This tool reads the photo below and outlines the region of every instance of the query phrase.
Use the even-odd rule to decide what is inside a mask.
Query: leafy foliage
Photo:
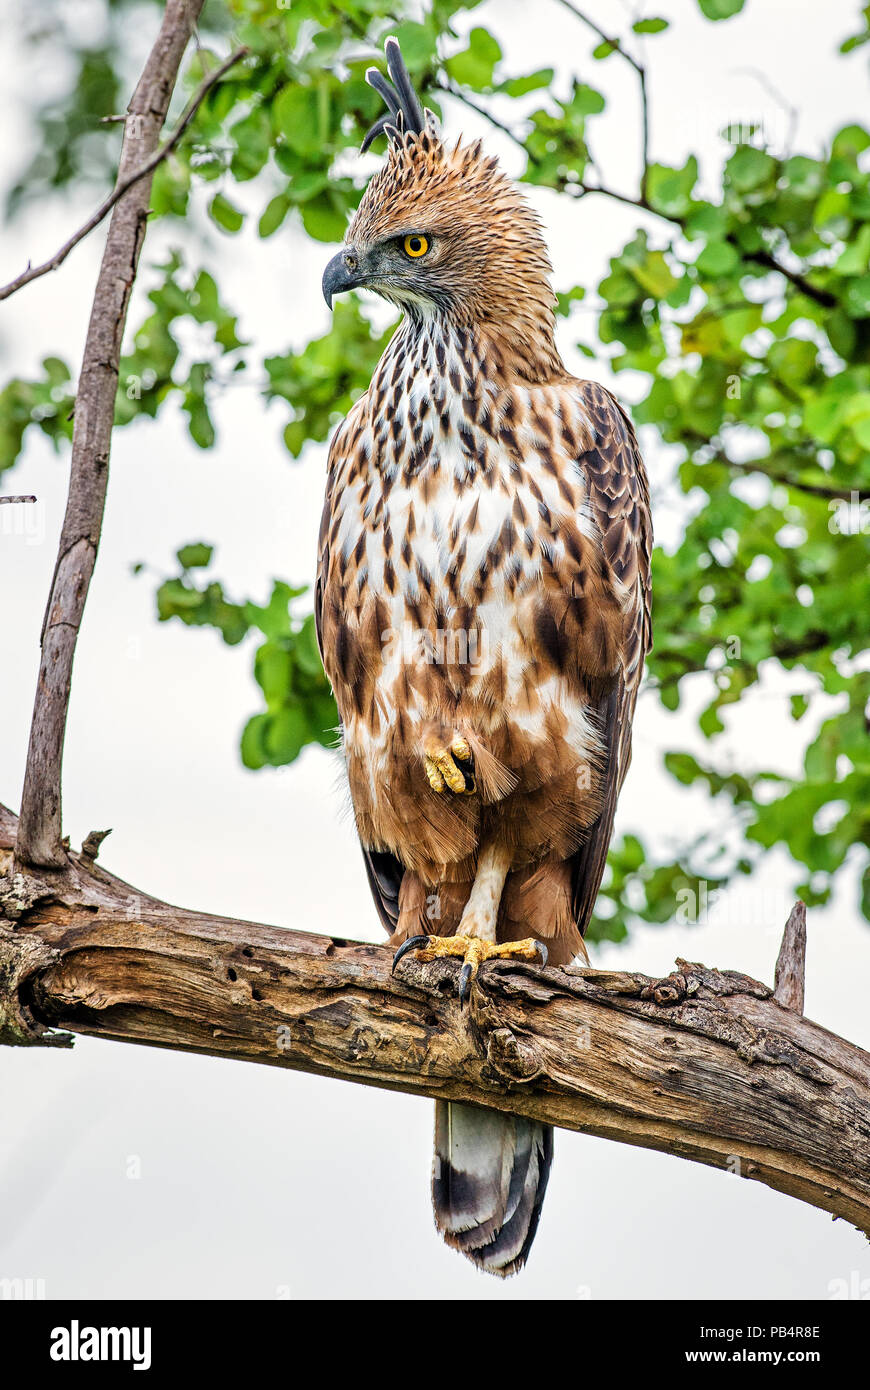
[[[295,588],[275,580],[268,603],[261,607],[249,601],[239,603],[226,598],[221,583],[198,574],[212,563],[213,547],[200,542],[184,546],[176,553],[182,574],[165,580],[157,590],[157,611],[160,622],[175,618],[190,626],[214,627],[229,646],[238,645],[255,629],[264,639],[254,652],[254,675],[264,697],[265,709],[249,718],[241,738],[242,761],[251,770],[293,762],[307,743],[316,742],[328,747],[335,746],[338,713],[319,658],[313,614],[298,618],[293,611],[295,602],[307,592],[307,586]]]
[[[714,197],[702,194],[695,155],[678,164],[648,162],[641,132],[647,76],[641,44],[666,42],[669,23],[654,16],[636,21],[625,36],[603,35],[585,20],[593,60],[630,63],[639,81],[638,145],[644,163],[635,192],[610,190],[589,152],[606,97],[578,76],[566,88],[551,69],[508,74],[499,38],[449,0],[435,0],[409,18],[388,0],[295,0],[290,8],[265,0],[207,4],[202,40],[184,78],[188,90],[217,59],[230,31],[252,54],[212,89],[185,139],[155,177],[154,216],[212,225],[231,239],[253,202],[262,239],[296,223],[322,243],[339,241],[365,182],[349,155],[381,109],[363,74],[389,32],[397,32],[413,77],[435,110],[441,97],[474,106],[510,132],[526,155],[525,180],[570,198],[613,197],[637,210],[638,230],[615,255],[597,291],[597,356],[632,383],[633,411],[657,457],[672,457],[686,520],[681,539],[654,559],[656,641],[650,682],[666,710],[679,710],[690,692],[706,691],[698,722],[706,757],[674,747],[664,765],[679,785],[703,789],[726,813],[717,834],[698,834],[662,864],[631,834],[614,845],[591,934],[619,940],[633,920],[669,921],[682,885],[700,876],[713,887],[751,869],[774,846],[789,851],[804,898],[825,901],[851,847],[868,843],[870,776],[866,716],[870,679],[860,660],[870,601],[870,133],[857,123],[835,132],[822,155],[771,150],[752,132],[738,131]],[[117,423],[155,415],[172,394],[182,402],[195,443],[206,449],[215,441],[214,393],[227,374],[251,372],[284,414],[284,443],[295,459],[309,441],[321,442],[365,386],[386,341],[354,302],[339,303],[330,332],[297,351],[250,353],[220,296],[215,267],[191,271],[178,252],[151,272],[150,308],[122,364]],[[158,617],[216,629],[230,646],[259,633],[253,666],[265,703],[242,734],[242,760],[251,768],[290,762],[308,742],[332,743],[337,716],[317,655],[312,618],[299,607],[305,591],[276,580],[267,606],[229,600],[218,579],[206,577],[212,548],[196,543],[178,551],[180,573],[158,589]],[[107,0],[103,37],[84,49],[64,18],[38,41],[67,47],[68,87],[33,111],[41,149],[10,191],[9,210],[76,182],[108,183],[116,154],[115,128],[98,120],[119,107],[128,84],[122,32],[129,0]],[[66,447],[73,393],[66,365],[49,356],[38,381],[11,380],[0,392],[0,470],[15,463],[30,425]],[[771,698],[805,737],[802,775],[735,763],[727,745],[731,707]],[[701,14],[717,24],[739,14],[744,0],[697,0]],[[862,7],[860,27],[840,47],[847,56],[870,40],[870,6]],[[558,311],[567,318],[588,287],[568,285],[559,294]],[[185,322],[198,325],[196,360],[183,350]]]
[[[298,457],[307,440],[324,441],[333,425],[345,415],[353,403],[367,387],[374,367],[388,342],[393,329],[376,336],[355,301],[336,302],[332,328],[325,336],[311,341],[302,353],[290,352],[264,360],[269,381],[266,397],[286,399],[294,415],[284,430],[284,442],[292,456]]]

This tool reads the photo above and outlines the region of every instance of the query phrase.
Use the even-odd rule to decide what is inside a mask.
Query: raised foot
[[[465,738],[456,733],[448,745],[439,743],[435,740],[428,740],[424,750],[424,766],[430,787],[437,793],[443,792],[446,788],[455,793],[471,795],[476,791],[476,785],[471,748]]]
[[[532,938],[498,944],[475,937],[455,936],[420,935],[409,939],[402,944],[395,954],[392,967],[393,972],[403,956],[413,950],[418,961],[425,962],[441,957],[458,957],[464,959],[459,978],[459,1003],[464,1004],[481,964],[491,958],[516,958],[546,965],[549,956],[545,944]]]

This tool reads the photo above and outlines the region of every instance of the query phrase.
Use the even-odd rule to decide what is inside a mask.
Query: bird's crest
[[[361,145],[361,152],[366,152],[376,137],[384,132],[391,143],[400,139],[404,133],[421,135],[432,113],[422,108],[405,65],[397,38],[389,37],[385,43],[385,54],[391,82],[376,68],[370,67],[366,73],[366,82],[381,95],[389,109],[368,131]]]
[[[391,82],[375,67],[368,68],[365,79],[383,98],[389,110],[369,129],[360,148],[365,152],[379,134],[387,134],[388,145],[385,165],[372,177],[352,225],[352,231],[368,239],[383,234],[420,214],[419,201],[424,198],[427,224],[434,227],[461,224],[466,216],[478,220],[485,214],[514,214],[522,227],[529,215],[511,183],[499,169],[497,159],[484,153],[481,142],[445,144],[434,112],[422,106],[411,81],[396,38],[389,37],[384,46]]]
[[[366,150],[381,132],[389,139],[385,161],[369,182],[347,232],[346,243],[363,248],[403,235],[422,233],[440,241],[438,258],[426,260],[418,293],[474,321],[501,319],[509,311],[513,333],[525,342],[536,336],[548,345],[552,337],[554,297],[548,281],[550,265],[538,217],[511,179],[501,170],[495,156],[485,154],[481,140],[444,142],[436,115],[422,105],[410,79],[397,40],[391,36],[384,45],[390,80],[376,68],[369,68],[365,79],[382,97],[388,109],[367,133],[361,149]]]

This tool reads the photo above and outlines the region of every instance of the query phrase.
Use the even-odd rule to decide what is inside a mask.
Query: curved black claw
[[[464,1006],[469,993],[472,976],[472,967],[471,963],[465,962],[462,967],[460,973],[458,991],[460,1007]]]
[[[536,940],[535,944],[541,956],[541,966],[546,967],[548,960],[548,950],[544,942]]]
[[[462,773],[465,780],[464,795],[472,795],[477,791],[476,778],[474,772],[474,760],[472,755],[466,759],[459,758],[453,753],[453,759],[457,767]]]
[[[423,948],[428,943],[429,937],[425,935],[418,935],[408,939],[399,947],[394,956],[391,969],[391,975],[395,972],[396,967],[400,961],[411,950]]]

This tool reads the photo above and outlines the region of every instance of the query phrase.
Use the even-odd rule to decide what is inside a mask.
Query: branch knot
[[[486,1056],[488,1064],[497,1075],[514,1082],[528,1083],[541,1074],[544,1068],[538,1048],[530,1039],[517,1036],[510,1028],[500,1027],[493,1030],[488,1036],[486,1044]]]

